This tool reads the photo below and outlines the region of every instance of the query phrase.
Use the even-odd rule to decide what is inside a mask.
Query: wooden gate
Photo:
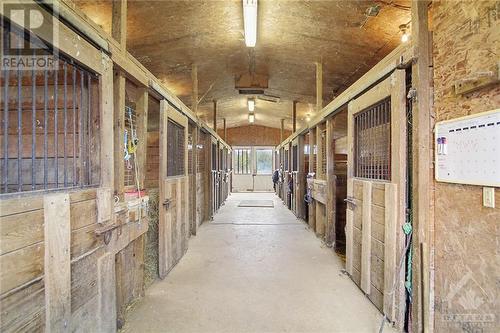
[[[405,220],[405,160],[406,138],[405,77],[404,71],[396,71],[388,78],[355,100],[350,102],[348,108],[348,165],[346,245],[346,269],[354,281],[366,294],[379,310],[386,314],[391,321],[402,322],[403,318],[404,301],[403,270],[396,267],[401,257],[404,247],[404,236],[402,232],[402,225]]]
[[[159,269],[160,277],[164,278],[180,259],[187,250],[189,231],[188,163],[187,143],[188,137],[188,118],[167,104],[167,100],[162,100],[160,104],[160,169],[159,173],[160,187],[160,199],[161,207],[159,211]]]

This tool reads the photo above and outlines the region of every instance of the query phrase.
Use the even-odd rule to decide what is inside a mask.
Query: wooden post
[[[114,79],[113,74],[113,68],[111,59],[107,55],[103,54],[102,61],[106,63],[106,70],[100,78],[100,87],[101,91],[100,98],[101,111],[100,124],[101,128],[100,133],[100,138],[101,148],[100,154],[101,160],[100,164],[101,168],[101,186],[114,189],[114,179],[115,175],[114,164],[114,138],[116,133],[113,132],[114,122],[114,106],[113,101],[114,97],[113,84]]]
[[[226,118],[223,118],[223,134],[224,140],[227,144],[227,131],[226,122]]]
[[[194,128],[193,127],[192,147],[193,179],[193,188],[194,194],[191,196],[193,201],[192,207],[194,207],[193,220],[193,227],[191,231],[192,236],[197,234],[198,223],[199,219],[198,214],[198,185],[199,187],[198,180],[197,172],[198,164],[198,155],[199,133],[199,128],[197,124],[193,124]]]
[[[323,76],[322,63],[317,61],[316,66],[316,109],[318,113],[323,107],[323,95],[322,97],[323,89]]]
[[[70,249],[71,235],[70,212],[70,198],[68,193],[44,195],[44,235],[45,249],[44,274],[45,296],[45,329],[50,332],[70,332],[71,308],[71,256]]]
[[[296,129],[296,125],[297,109],[297,101],[293,101],[292,119],[292,133],[295,133]]]
[[[430,192],[432,191],[431,148],[431,140],[432,136],[430,110],[431,106],[430,97],[431,92],[430,87],[431,83],[430,66],[430,41],[428,27],[428,1],[413,0],[411,4],[412,30],[412,42],[417,60],[412,66],[412,86],[416,89],[417,95],[413,102],[412,110],[413,114],[413,181],[413,230],[413,253],[416,254],[413,259],[413,275],[414,279],[413,284],[414,299],[413,314],[414,332],[432,332],[433,313],[431,305],[433,301],[431,296],[429,266],[421,267],[424,262],[431,263],[428,258],[422,258],[417,254],[424,253],[432,253],[426,249],[433,244],[428,234],[433,227],[431,220]],[[422,245],[427,251],[419,251]]]
[[[127,0],[114,0],[112,4],[112,36],[120,45],[122,51],[126,51],[127,26]]]
[[[97,261],[97,274],[98,278],[97,282],[98,296],[98,318],[96,318],[98,322],[99,332],[116,332],[116,318],[117,314],[116,307],[116,286],[115,263],[115,253],[109,252],[101,256]]]
[[[280,143],[282,143],[284,139],[284,119],[281,119],[281,123],[280,136]]]
[[[327,166],[326,164],[327,198],[326,208],[327,216],[326,221],[327,225],[326,232],[327,232],[326,239],[326,243],[334,245],[336,237],[335,219],[336,215],[336,179],[334,166],[335,152],[335,148],[333,140],[334,134],[334,118],[328,118],[326,125],[326,150]]]
[[[138,98],[136,103],[137,123],[137,135],[139,139],[139,146],[136,153],[138,172],[138,177],[139,185],[140,189],[144,189],[144,182],[146,171],[147,143],[147,132],[148,110],[148,92],[147,88],[139,88],[138,91]]]
[[[193,112],[197,117],[198,115],[198,102],[199,104],[198,98],[199,100],[198,93],[198,69],[197,64],[192,64],[191,74],[192,84],[191,108]]]
[[[114,185],[115,194],[122,198],[123,198],[124,188],[124,152],[125,146],[124,142],[125,110],[125,77],[123,73],[117,70],[114,75],[113,89],[114,91],[113,95],[114,109],[114,124],[113,128],[114,142]]]
[[[213,129],[217,134],[217,101],[215,100],[213,100]]]

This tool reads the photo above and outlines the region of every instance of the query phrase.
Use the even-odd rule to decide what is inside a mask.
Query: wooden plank
[[[396,278],[399,274],[397,264],[397,231],[398,209],[398,203],[397,184],[385,184],[385,221],[384,244],[385,248],[384,257],[384,271],[385,275],[384,282],[384,302],[383,311],[391,320],[395,320],[395,302],[394,283]]]
[[[59,193],[44,196],[44,210],[45,268],[45,274],[44,278],[45,288],[46,320],[46,330],[53,332],[60,332],[69,331],[71,316],[71,277],[70,254],[70,236],[71,232],[70,223],[70,196],[66,193]]]
[[[26,247],[0,256],[0,295],[42,276],[44,271],[44,244],[40,242]]]
[[[113,131],[114,135],[114,187],[116,196],[117,195],[123,200],[124,184],[124,162],[123,164],[125,146],[124,142],[125,120],[125,106],[126,80],[124,74],[118,70],[114,75],[113,90],[114,114],[114,126]]]
[[[111,221],[114,213],[114,209],[113,190],[109,188],[102,187],[97,189],[96,199],[97,217],[97,223],[101,224],[107,222]]]
[[[0,298],[0,331],[5,333],[10,332],[40,332],[44,331],[45,320],[44,297],[44,284],[42,279],[39,279],[21,289],[16,292]]]
[[[137,123],[137,136],[139,139],[139,145],[138,149],[136,153],[139,179],[139,186],[141,189],[145,188],[144,184],[146,169],[146,159],[148,146],[147,142],[147,138],[148,106],[148,99],[149,97],[147,88],[138,88],[138,97],[136,101]]]
[[[166,100],[162,100],[160,103],[160,120],[159,143],[160,162],[159,165],[159,183],[160,187],[159,196],[159,219],[158,223],[159,251],[159,276],[163,279],[167,274],[169,266],[169,256],[170,252],[169,247],[169,228],[167,218],[167,213],[164,206],[162,204],[169,197],[167,181],[165,179],[167,172],[167,144],[166,140],[167,136],[167,111],[168,105]]]
[[[103,236],[97,236],[94,231],[99,227],[99,224],[96,223],[71,231],[71,241],[70,248],[71,258],[74,259],[94,250],[98,247],[104,245]]]
[[[354,217],[353,210],[348,206],[346,212],[346,226],[345,230],[346,236],[346,270],[352,277],[353,273],[353,231]],[[347,196],[352,198],[353,192],[353,179],[348,177],[347,184]]]
[[[316,62],[316,112],[319,112],[318,113],[322,110],[323,106],[323,67],[321,62]],[[296,129],[294,126],[293,133],[294,131],[295,133]]]
[[[113,152],[120,147],[114,146],[115,133],[114,131],[114,124],[113,83],[113,64],[109,56],[102,54],[102,63],[105,64],[105,69],[103,73],[100,77],[100,106],[101,110],[100,119],[100,143],[101,147],[100,152],[100,167],[101,186],[114,189],[114,179],[115,175],[114,162],[115,157]],[[113,136],[109,133],[114,133]],[[121,140],[123,143],[123,136]]]
[[[0,217],[0,255],[41,242],[43,239],[44,232],[43,225],[44,217],[43,210],[30,211],[24,213]]]
[[[432,184],[431,155],[432,143],[431,112],[432,108],[431,101],[431,87],[432,79],[430,71],[430,42],[428,24],[429,20],[428,13],[429,1],[420,1],[412,0],[411,4],[412,26],[412,45],[415,49],[415,55],[418,60],[412,64],[412,86],[416,89],[418,98],[412,100],[413,126],[413,186],[413,253],[420,254],[420,242],[432,245],[429,233],[433,228],[431,220],[431,198]],[[415,294],[414,303],[412,307],[413,327],[414,331],[421,331],[432,332],[433,315],[431,292],[429,288],[430,276],[429,266],[421,269],[422,259],[419,255],[415,255],[413,259],[413,271],[417,273],[413,275],[413,290]],[[428,253],[433,251],[424,251]]]
[[[102,249],[87,256],[85,256],[79,260],[71,263],[71,312],[73,314],[82,306],[88,302],[93,298],[97,296],[97,282],[98,278],[97,273],[97,259],[103,255],[104,250]]]
[[[368,181],[363,182],[363,209],[362,232],[361,266],[361,288],[366,294],[370,294],[371,283],[370,279],[371,267],[371,192],[372,184]]]
[[[119,44],[124,53],[126,49],[127,31],[127,0],[113,0],[112,3],[112,36]]]
[[[327,219],[327,235],[326,240],[328,244],[334,244],[336,239],[336,232],[337,232],[335,223],[337,206],[336,208],[336,191],[337,193],[335,170],[335,143],[333,138],[334,136],[334,118],[328,118],[326,125],[326,145],[327,163],[326,167],[327,197],[326,203]]]
[[[384,207],[385,205],[385,197],[384,193],[385,189],[384,188],[385,184],[377,184],[375,183],[372,189],[372,204],[377,206]],[[393,159],[391,164],[395,162]]]
[[[73,231],[95,223],[97,219],[97,208],[96,199],[81,201],[80,202],[72,203],[70,207],[71,223],[71,230]]]
[[[97,320],[99,328],[99,332],[110,332],[108,333],[116,332],[116,306],[115,295],[116,291],[115,278],[115,258],[114,254],[109,252],[97,259],[97,269],[98,281],[97,285],[98,289],[98,312]]]

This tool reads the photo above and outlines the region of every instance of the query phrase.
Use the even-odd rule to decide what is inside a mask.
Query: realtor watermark
[[[55,3],[48,2],[44,8],[33,2],[23,1],[11,1],[7,0],[2,2],[1,7],[1,43],[2,53],[0,61],[2,70],[54,70],[58,68],[58,50],[53,46],[58,44],[59,28],[57,15],[58,11]]]

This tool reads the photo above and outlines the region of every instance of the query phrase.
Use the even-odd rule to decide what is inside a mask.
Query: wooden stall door
[[[160,277],[164,278],[180,259],[186,251],[189,234],[189,215],[188,192],[189,184],[188,173],[187,132],[188,122],[187,117],[181,114],[173,108],[169,107],[167,101],[162,99],[160,113],[160,168],[159,172],[160,186],[160,200],[161,206],[159,216],[159,253]]]
[[[404,298],[403,278],[393,289],[394,281],[400,272],[395,263],[400,260],[401,249],[404,245],[404,237],[400,231],[404,218],[406,133],[405,128],[405,75],[402,71],[395,73],[349,104],[348,115],[348,154],[346,232],[346,270],[379,310],[387,315],[390,320],[401,323]]]

